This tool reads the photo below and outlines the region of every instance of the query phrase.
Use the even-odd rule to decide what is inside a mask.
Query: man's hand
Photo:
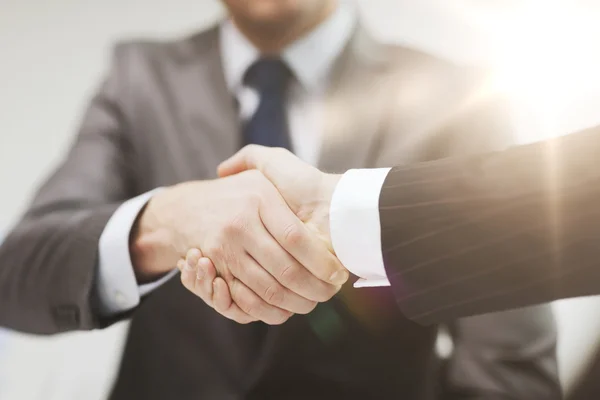
[[[230,287],[232,300],[251,318],[273,324],[283,323],[293,313],[309,313],[320,302],[330,299],[348,278],[348,273],[324,243],[315,236],[290,209],[275,187],[259,171],[248,171],[224,179],[184,183],[165,190],[155,195],[141,215],[132,236],[131,251],[138,280],[151,280],[172,269],[190,248],[196,248],[213,262],[217,272]],[[185,285],[198,295],[200,287]]]
[[[333,254],[329,226],[329,213],[332,196],[340,177],[339,175],[326,174],[302,161],[286,149],[249,145],[221,164],[218,170],[219,176],[226,177],[254,169],[259,171],[272,182],[299,219],[319,235]],[[198,295],[222,315],[241,323],[246,323],[255,320],[238,305],[233,293],[235,289],[217,275],[216,269],[210,258],[203,256],[198,249],[191,249],[185,260],[178,264],[182,270],[197,271],[197,274],[193,273],[183,274],[189,285],[194,284],[198,289]]]
[[[272,182],[290,207],[302,222],[319,234],[333,252],[330,235],[329,224],[330,205],[334,190],[341,177],[341,175],[327,174],[304,162],[286,149],[265,147],[257,145],[248,145],[220,165],[218,169],[219,176],[224,177],[233,175],[244,171],[256,169]]]
[[[184,286],[197,295],[208,305],[224,316],[239,323],[244,324],[260,320],[243,310],[245,309],[252,309],[252,305],[245,305],[239,306],[233,300],[229,287],[223,278],[217,275],[216,269],[211,260],[202,256],[200,249],[192,249],[188,251],[185,260],[180,260],[177,265],[181,273],[181,280]],[[243,302],[248,300],[248,296],[241,295],[237,297]]]
[[[187,254],[185,260],[178,261],[178,267],[181,271],[182,281],[185,287],[189,288],[194,287],[197,295],[205,301],[205,303],[213,308],[222,315],[241,324],[245,324],[259,320],[249,314],[233,300],[230,289],[224,279],[218,276],[215,266],[209,258],[203,257],[199,249],[190,249]]]

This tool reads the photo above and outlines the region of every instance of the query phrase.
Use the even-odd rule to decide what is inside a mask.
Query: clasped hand
[[[273,325],[284,323],[292,314],[308,314],[320,302],[327,301],[336,294],[350,276],[334,254],[329,236],[329,204],[338,176],[324,174],[298,159],[286,150],[247,146],[219,167],[220,180],[183,183],[156,194],[146,208],[139,223],[132,250],[138,262],[138,279],[154,279],[176,264],[180,270],[183,285],[224,316],[240,323],[260,321]]]

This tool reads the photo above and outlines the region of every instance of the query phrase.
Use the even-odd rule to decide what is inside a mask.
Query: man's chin
[[[254,0],[247,7],[246,13],[243,17],[249,22],[264,24],[266,28],[288,25],[301,18],[302,16],[302,9],[295,0]]]

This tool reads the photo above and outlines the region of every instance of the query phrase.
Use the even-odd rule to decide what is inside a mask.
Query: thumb
[[[232,156],[219,165],[217,171],[219,177],[225,177],[237,174],[247,170],[256,169],[261,170],[262,163],[258,161],[265,158],[264,153],[268,151],[267,147],[256,145],[247,145]]]
[[[289,151],[282,148],[267,147],[258,145],[248,145],[243,148],[237,153],[220,164],[218,168],[218,173],[219,177],[225,177],[240,173],[248,170],[255,169],[259,171],[280,190],[284,184],[308,171],[313,167],[303,162]]]

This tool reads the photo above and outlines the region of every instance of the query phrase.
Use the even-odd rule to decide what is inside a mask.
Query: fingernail
[[[331,275],[330,280],[331,283],[337,285],[341,285],[345,283],[348,279],[349,275],[348,271],[344,270],[338,270]]]
[[[183,271],[185,265],[185,261],[183,260],[179,260],[177,263],[177,268],[181,271]]]

